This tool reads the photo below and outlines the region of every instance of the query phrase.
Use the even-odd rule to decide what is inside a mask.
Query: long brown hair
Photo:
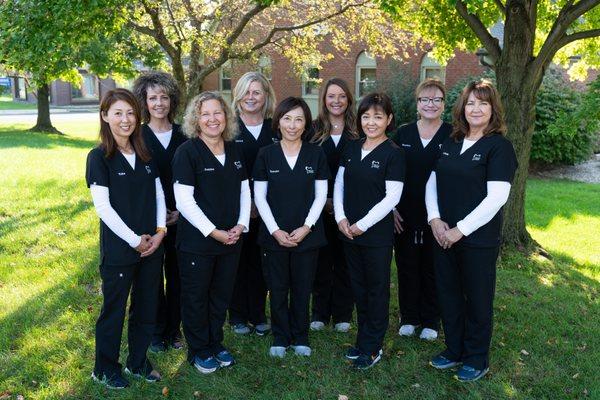
[[[329,118],[329,112],[326,106],[326,97],[328,88],[332,85],[339,86],[344,92],[347,98],[347,106],[344,115],[344,129],[349,133],[351,137],[355,139],[359,137],[356,131],[356,115],[354,109],[354,98],[347,83],[342,79],[334,77],[328,80],[321,88],[319,96],[319,112],[318,117],[315,121],[314,126],[315,133],[310,142],[321,144],[330,137],[332,128]]]
[[[507,129],[505,124],[503,108],[498,91],[490,81],[483,79],[468,83],[461,93],[453,108],[453,122],[452,120],[453,130],[450,136],[456,140],[461,140],[469,133],[470,127],[465,115],[465,108],[469,96],[472,92],[476,98],[490,103],[492,110],[492,114],[489,122],[487,126],[484,130],[483,135],[487,136],[495,133],[504,135]]]
[[[101,146],[105,151],[107,158],[112,158],[117,150],[117,145],[109,125],[101,116],[106,116],[108,111],[113,104],[120,100],[125,102],[132,106],[136,119],[135,128],[129,140],[136,154],[140,157],[143,162],[148,162],[151,157],[149,152],[145,146],[140,127],[141,123],[141,114],[140,107],[134,95],[128,89],[119,88],[108,91],[103,97],[100,106],[100,130],[99,134],[101,142]]]

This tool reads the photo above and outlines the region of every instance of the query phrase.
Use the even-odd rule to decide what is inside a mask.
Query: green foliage
[[[404,64],[397,63],[391,66],[390,70],[395,74],[386,76],[378,83],[378,90],[387,93],[390,97],[392,101],[394,115],[396,126],[416,121],[416,115],[415,90],[419,82],[413,75],[408,66]]]
[[[544,163],[572,164],[587,160],[592,153],[597,140],[600,126],[600,109],[598,105],[600,101],[600,78],[591,84],[588,89],[583,95],[568,85],[559,73],[548,73],[545,77],[537,97],[535,130],[532,141],[531,160]]]

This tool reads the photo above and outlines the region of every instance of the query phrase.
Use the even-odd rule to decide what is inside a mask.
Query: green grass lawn
[[[5,110],[35,110],[38,105],[25,102],[17,101],[13,101],[12,97],[8,95],[0,95],[0,111]]]
[[[345,335],[328,330],[310,334],[314,355],[306,360],[291,355],[280,361],[267,356],[270,338],[236,337],[227,329],[225,344],[236,354],[238,366],[202,377],[185,362],[185,353],[173,351],[151,358],[165,378],[159,385],[135,382],[129,390],[110,392],[89,380],[94,358],[94,325],[101,303],[98,263],[98,223],[84,179],[85,155],[96,144],[96,115],[90,121],[55,124],[66,136],[25,133],[29,125],[0,126],[0,311],[0,399],[4,393],[14,400],[19,393],[28,399],[162,399],[162,387],[168,387],[171,399],[337,399],[340,393],[352,399],[600,399],[600,186],[560,181],[531,180],[528,184],[527,215],[531,234],[552,256],[551,260],[537,255],[526,257],[514,251],[505,252],[499,264],[490,375],[476,384],[462,384],[450,379],[452,375],[427,368],[428,358],[442,349],[442,342],[429,343],[398,337],[396,285],[392,287],[391,321],[382,362],[367,372],[352,371],[341,356],[346,346],[353,342],[355,332]],[[125,341],[122,356],[126,355]]]

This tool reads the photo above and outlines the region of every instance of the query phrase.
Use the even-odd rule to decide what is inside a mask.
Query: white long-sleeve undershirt
[[[267,201],[268,181],[254,181],[254,200],[258,211],[270,234],[280,229],[274,218],[272,211]],[[315,197],[305,220],[304,224],[311,228],[315,224],[318,219],[327,200],[327,180],[315,180]]]
[[[188,221],[207,238],[216,227],[208,218],[196,202],[194,198],[194,186],[175,183],[173,186],[176,203],[176,207],[187,221]],[[240,203],[240,210],[237,224],[244,226],[244,232],[247,232],[249,224],[251,200],[250,195],[249,182],[247,179],[241,182]]]
[[[393,210],[400,200],[404,183],[400,181],[385,180],[386,191],[384,198],[372,207],[365,216],[355,223],[361,231],[365,232],[371,227],[380,221]],[[339,167],[334,186],[334,195],[333,199],[335,218],[337,223],[346,218],[343,205],[344,193],[344,179],[345,167]]]
[[[141,243],[141,236],[137,234],[130,229],[114,209],[110,203],[110,195],[108,187],[99,185],[91,184],[90,189],[94,206],[99,217],[110,230],[127,243],[130,247],[135,248]],[[157,227],[166,227],[166,207],[163,189],[159,178],[155,178],[156,196],[156,223]],[[148,234],[153,235],[155,232],[142,232],[142,234]]]
[[[489,222],[507,201],[510,193],[511,183],[504,181],[486,181],[487,191],[487,195],[466,217],[457,222],[457,227],[462,234],[467,236]],[[426,185],[426,190],[425,199],[429,222],[435,218],[440,218],[438,203],[436,173],[432,172]]]

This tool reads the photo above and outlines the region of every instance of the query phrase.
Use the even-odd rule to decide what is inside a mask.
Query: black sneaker
[[[161,342],[156,342],[152,343],[149,347],[149,351],[153,353],[159,353],[164,352],[167,350],[167,346],[165,342],[163,341],[159,341]]]
[[[359,349],[355,347],[350,347],[347,351],[345,355],[345,358],[349,360],[356,360],[360,355],[361,354]]]
[[[152,383],[160,381],[161,377],[159,373],[153,369],[152,365],[147,364],[147,367],[145,371],[140,370],[136,371],[127,367],[124,369],[125,373],[129,374],[137,378],[144,378],[147,382]]]
[[[100,378],[92,371],[91,377],[95,382],[102,384],[109,389],[124,389],[130,386],[128,381],[120,375],[116,375],[110,378],[110,379],[106,377],[103,373]]]
[[[358,358],[354,360],[353,365],[356,368],[360,370],[365,370],[370,368],[380,361],[381,357],[381,349],[380,351],[371,355],[361,354]]]
[[[184,344],[183,339],[179,338],[178,338],[170,341],[169,344],[170,347],[175,350],[180,350],[184,348]]]

